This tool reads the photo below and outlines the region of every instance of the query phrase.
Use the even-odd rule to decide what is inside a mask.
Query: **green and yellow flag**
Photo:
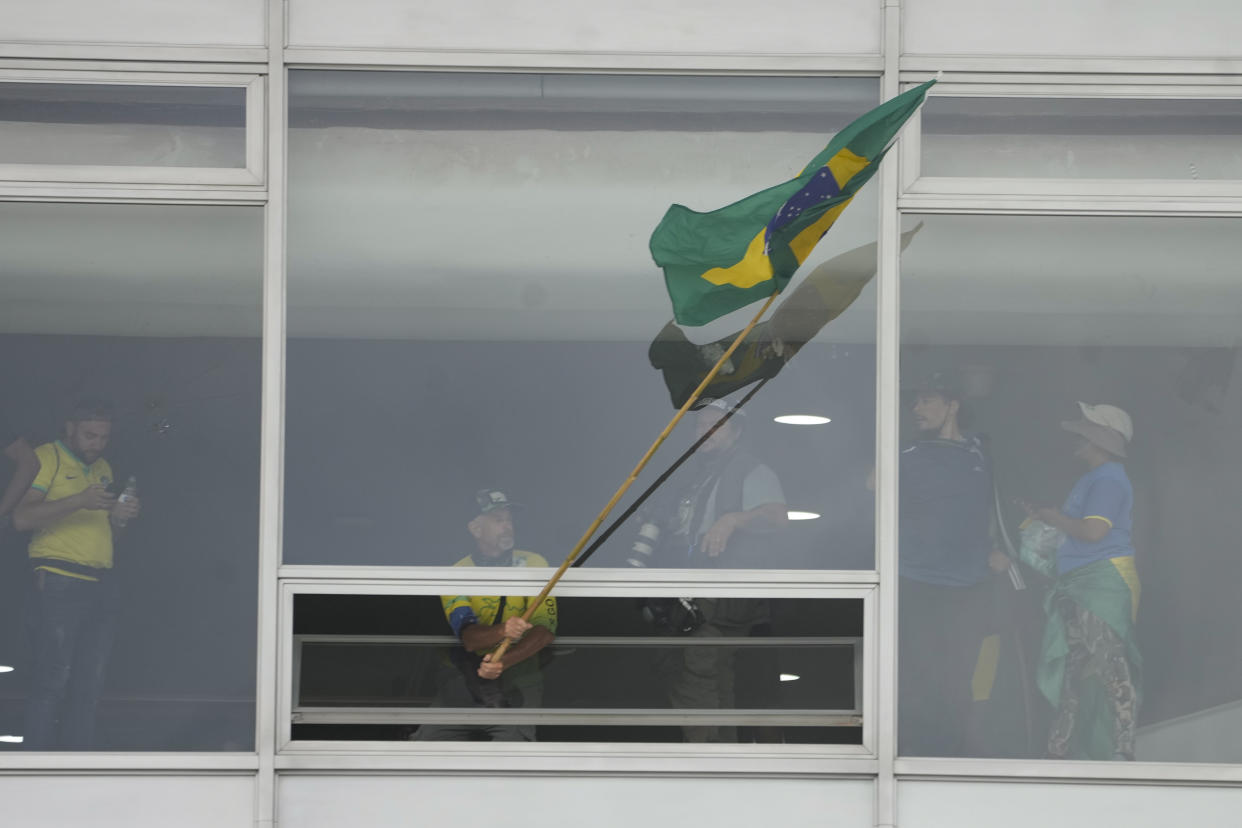
[[[652,235],[649,246],[655,263],[663,269],[677,323],[699,326],[784,289],[796,271],[864,183],[873,175],[893,138],[922,102],[933,81],[929,81],[888,101],[846,126],[795,178],[709,213],[700,213],[678,204],[671,206]]]

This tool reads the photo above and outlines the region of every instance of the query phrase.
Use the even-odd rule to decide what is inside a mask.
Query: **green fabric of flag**
[[[933,81],[929,81],[888,101],[849,124],[795,178],[709,213],[700,213],[678,204],[671,206],[652,235],[649,246],[654,262],[662,268],[677,323],[699,326],[783,289],[856,193],[874,173],[896,133],[921,104]]]
[[[755,327],[703,392],[708,397],[727,396],[754,382],[773,377],[826,325],[848,309],[876,274],[878,244],[872,243],[852,249],[816,266],[774,309],[770,318]],[[674,409],[680,408],[740,332],[736,332],[705,345],[692,343],[680,327],[670,321],[651,343],[648,354],[651,365],[662,373]],[[921,222],[901,236],[901,249],[905,249],[923,226]]]
[[[1069,652],[1065,621],[1059,607],[1062,598],[1071,600],[1106,623],[1119,638],[1129,665],[1136,692],[1141,690],[1142,657],[1138,648],[1134,624],[1136,598],[1133,586],[1127,582],[1112,559],[1105,559],[1061,574],[1047,595],[1045,601],[1046,622],[1036,680],[1041,693],[1055,709],[1060,706]],[[1107,688],[1101,679],[1098,667],[1080,678],[1078,708],[1070,758],[1105,760],[1113,758],[1113,716]]]

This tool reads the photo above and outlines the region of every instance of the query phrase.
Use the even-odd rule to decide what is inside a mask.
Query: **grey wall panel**
[[[1174,825],[1219,826],[1238,825],[1238,814],[1242,806],[1242,789],[1230,788],[1122,785],[1050,784],[1052,783],[920,782],[899,782],[898,799],[898,823],[904,828],[966,828],[1003,825],[1007,828],[1090,828],[1124,824],[1129,828],[1167,828]]]
[[[3,804],[2,824],[15,828],[133,828],[241,828],[254,824],[255,779],[249,775],[227,776],[129,776],[118,774],[72,774],[31,776],[0,776],[0,800]]]
[[[0,41],[30,43],[134,44],[168,46],[265,46],[266,0],[181,0],[173,4],[162,0],[112,0],[103,4],[92,0],[8,0],[3,5],[3,23],[0,27]]]
[[[334,828],[347,824],[373,828],[406,828],[411,825],[446,825],[472,819],[496,821],[497,814],[545,828],[630,828],[649,824],[739,826],[831,824],[837,828],[860,828],[873,825],[873,786],[870,781],[842,780],[651,778],[598,778],[427,776],[284,776],[278,781],[281,828]]]

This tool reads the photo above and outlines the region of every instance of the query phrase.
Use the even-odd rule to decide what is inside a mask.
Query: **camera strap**
[[[499,603],[496,614],[493,619],[492,624],[497,625],[503,623],[503,614],[506,608],[507,596],[500,596]]]

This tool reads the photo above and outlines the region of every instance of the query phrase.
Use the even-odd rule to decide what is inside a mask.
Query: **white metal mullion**
[[[274,826],[277,815],[275,763],[277,732],[278,659],[281,630],[279,622],[280,602],[278,580],[283,508],[283,477],[286,251],[286,171],[287,101],[283,49],[285,32],[283,0],[267,0],[266,170],[269,196],[265,211],[264,240],[262,378],[259,536],[258,555],[258,622],[256,656],[256,714],[255,747],[258,759],[255,793],[255,826]]]
[[[267,85],[265,77],[256,77],[246,86],[245,147],[246,169],[256,182],[261,185],[265,183],[266,170],[267,142],[266,137],[270,126],[266,120],[268,110],[266,90]]]
[[[876,399],[876,564],[879,575],[875,624],[870,636],[876,650],[876,676],[870,713],[877,729],[876,742],[877,769],[874,822],[880,828],[897,826],[897,786],[894,766],[897,747],[897,535],[898,459],[900,330],[899,285],[900,219],[897,202],[900,183],[900,152],[895,152],[879,171],[879,217],[878,221]],[[901,0],[884,0],[884,73],[881,80],[882,99],[887,100],[900,92],[901,43]]]

